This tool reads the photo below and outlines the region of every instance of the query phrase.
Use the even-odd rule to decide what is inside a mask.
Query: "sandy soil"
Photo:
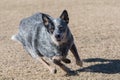
[[[0,3],[0,80],[120,80],[120,0],[76,0],[78,1],[72,0],[20,0],[1,0]],[[78,75],[73,75],[68,77],[64,76],[65,74],[61,69],[57,67],[58,71],[58,73],[54,75],[49,73],[48,69],[44,67],[41,63],[37,62],[28,55],[24,50],[21,45],[11,40],[10,41],[11,34],[12,35],[18,32],[18,27],[19,23],[22,18],[30,16],[35,13],[38,12],[42,12],[47,13],[54,17],[59,17],[61,13],[64,9],[67,9],[69,13],[70,19],[70,23],[69,25],[72,32],[73,33],[78,50],[79,54],[83,60],[85,65],[81,68],[76,65],[75,66],[75,61],[73,56],[69,51],[69,53],[68,57],[72,60],[72,64],[66,65],[73,69],[77,71]]]

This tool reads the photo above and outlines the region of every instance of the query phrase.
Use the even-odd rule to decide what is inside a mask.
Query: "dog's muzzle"
[[[63,38],[64,37],[59,34],[56,34],[55,37],[57,41],[61,41]]]

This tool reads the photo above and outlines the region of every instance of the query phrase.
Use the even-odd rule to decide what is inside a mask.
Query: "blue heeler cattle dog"
[[[43,58],[45,57],[49,58],[51,62],[57,65],[63,70],[67,73],[69,73],[72,71],[62,63],[61,62],[67,63],[71,63],[71,60],[67,58],[66,57],[68,53],[69,49],[72,52],[76,60],[76,64],[79,66],[82,66],[82,62],[78,54],[76,47],[74,43],[73,35],[72,35],[68,26],[69,21],[69,17],[67,12],[65,9],[60,16],[59,18],[54,18],[50,16],[47,14],[41,13],[37,13],[31,16],[32,17],[25,18],[22,20],[21,21],[19,26],[19,30],[18,34],[12,36],[12,39],[16,41],[19,41],[23,46],[26,51],[34,58],[35,58],[45,65],[52,73],[56,73],[57,70],[49,63]]]

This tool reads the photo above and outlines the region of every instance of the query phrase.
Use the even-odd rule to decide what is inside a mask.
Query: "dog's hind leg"
[[[48,68],[51,73],[56,73],[58,71],[53,67],[41,57],[40,57],[36,59],[42,63],[42,64]]]
[[[75,44],[73,44],[71,48],[72,49],[70,49],[74,56],[76,60],[76,64],[79,66],[83,66],[82,60],[80,58],[77,51]]]

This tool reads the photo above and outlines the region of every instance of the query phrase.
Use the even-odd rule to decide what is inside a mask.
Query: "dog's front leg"
[[[41,57],[37,58],[37,60],[41,62],[44,66],[48,68],[51,73],[56,73],[58,71],[53,67]]]
[[[60,56],[54,56],[52,59],[54,64],[58,65],[60,68],[68,74],[72,71],[71,70],[63,64],[61,63],[62,57]]]
[[[82,61],[79,56],[75,45],[74,42],[72,46],[71,48],[72,49],[70,49],[74,56],[76,60],[76,64],[79,66],[82,66],[83,65]]]

